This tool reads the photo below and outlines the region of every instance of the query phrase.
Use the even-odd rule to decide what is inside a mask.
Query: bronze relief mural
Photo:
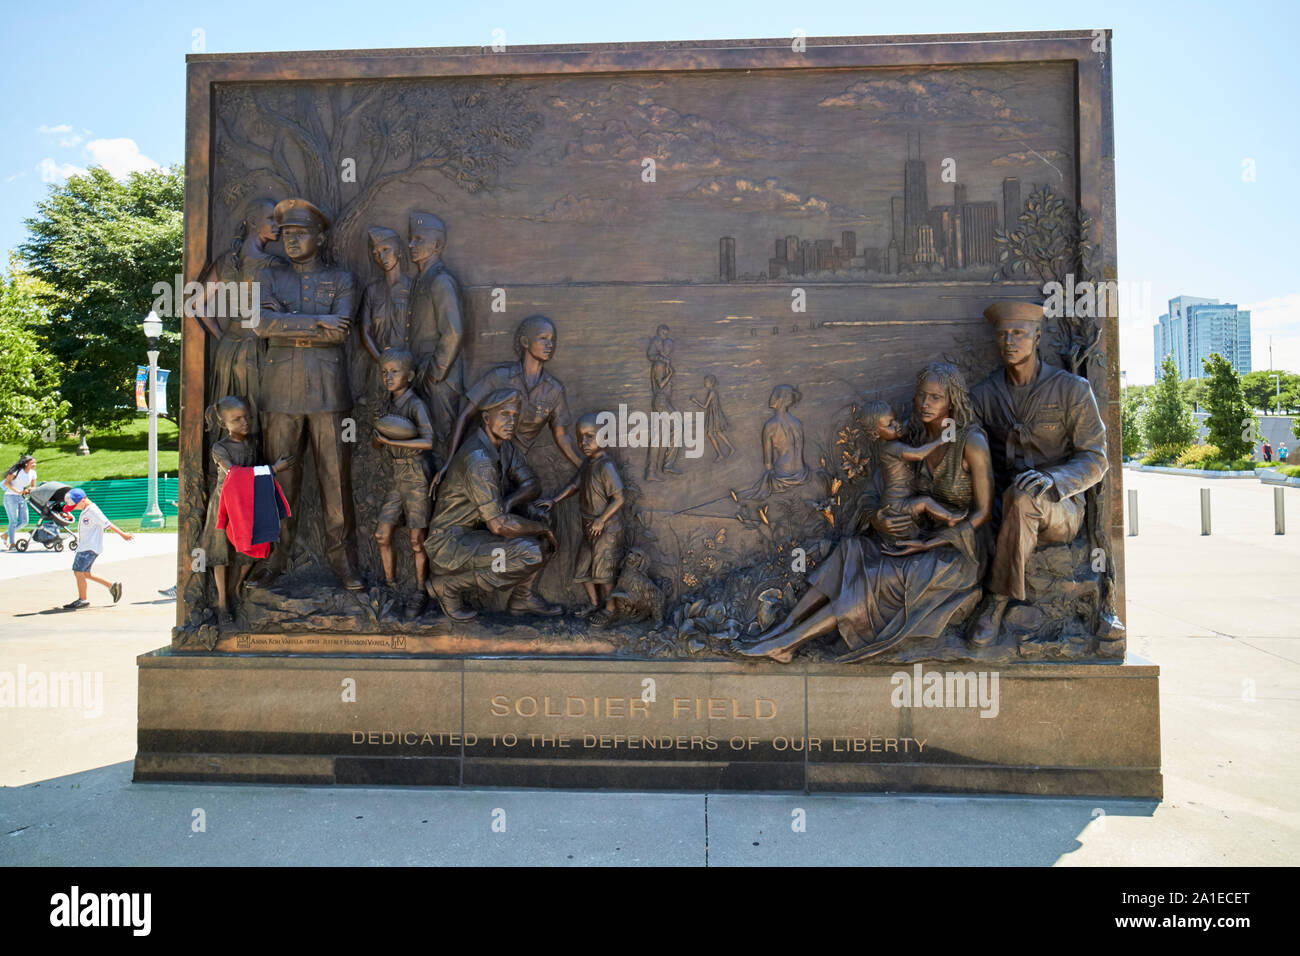
[[[250,320],[191,319],[185,334],[212,344],[192,350],[211,429],[186,434],[188,461],[206,476],[185,482],[186,510],[201,514],[227,492],[269,557],[223,556],[237,574],[182,574],[183,609],[172,643],[182,649],[561,655],[740,660],[1122,659],[1122,605],[1116,584],[1107,329],[1095,321],[1043,317],[1043,282],[1100,277],[1107,256],[1083,201],[1076,79],[1069,61],[964,65],[371,78],[218,83],[212,108],[206,248],[210,274],[259,285],[259,315]],[[217,532],[188,522],[181,545],[187,555]]]

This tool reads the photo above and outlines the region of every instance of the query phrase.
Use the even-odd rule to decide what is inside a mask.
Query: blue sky
[[[562,5],[514,2],[454,5],[423,2],[281,4],[227,0],[219,3],[82,3],[7,5],[0,45],[0,252],[15,247],[25,236],[23,221],[58,177],[97,162],[116,172],[183,161],[185,60],[200,29],[206,52],[488,45],[499,27],[509,45],[790,36],[798,29],[811,36],[1113,28],[1120,279],[1140,285],[1151,309],[1131,312],[1121,319],[1121,361],[1132,383],[1152,380],[1150,325],[1168,298],[1181,293],[1217,298],[1253,308],[1254,368],[1268,366],[1268,335],[1274,335],[1274,366],[1300,370],[1300,281],[1295,204],[1300,185],[1300,82],[1294,40],[1300,24],[1300,2],[1096,2],[1080,5],[929,0],[912,4],[835,3],[811,8],[786,2],[677,2]],[[1243,162],[1253,160],[1254,181],[1243,180]]]

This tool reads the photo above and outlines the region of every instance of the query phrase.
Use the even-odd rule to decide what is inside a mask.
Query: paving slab
[[[65,550],[57,551],[38,545],[29,545],[28,551],[0,550],[0,582],[61,570],[67,573],[70,581],[74,553],[68,549],[65,542]],[[151,532],[134,534],[133,539],[128,542],[111,533],[105,533],[103,550],[95,565],[96,569],[112,564],[161,555],[172,555],[173,577],[177,542],[176,533]],[[33,526],[29,525],[18,537],[30,537]]]
[[[0,865],[100,866],[105,865],[288,866],[626,865],[697,866],[705,863],[704,795],[674,794],[279,787],[228,785],[131,784],[129,761],[0,793]]]
[[[44,612],[68,600],[72,579],[67,567],[0,582],[0,670],[78,671],[103,675],[102,713],[88,717],[85,707],[4,708],[0,717],[0,864],[188,864],[201,865],[342,864],[576,864],[749,865],[753,864],[1270,865],[1293,865],[1300,848],[1300,489],[1287,489],[1294,534],[1272,535],[1272,490],[1254,481],[1216,482],[1126,471],[1126,486],[1140,490],[1141,535],[1126,538],[1129,650],[1161,665],[1161,726],[1166,795],[1162,802],[989,796],[704,794],[147,784],[130,783],[135,727],[136,655],[166,644],[175,606],[155,593],[174,578],[174,546],[108,563],[127,587],[123,603],[69,614]],[[1212,486],[1214,535],[1199,536],[1199,485]],[[207,831],[194,833],[194,809],[203,809]],[[493,832],[494,810],[504,811],[505,832]],[[804,810],[802,831],[794,830],[794,810]]]

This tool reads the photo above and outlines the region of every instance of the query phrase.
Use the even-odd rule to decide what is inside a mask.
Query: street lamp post
[[[148,393],[149,434],[148,445],[148,503],[146,511],[141,520],[141,529],[165,528],[165,519],[159,506],[157,472],[157,364],[159,353],[157,346],[162,330],[162,322],[152,309],[142,324],[144,333],[148,341],[149,372],[147,385]]]
[[[1280,374],[1273,374],[1269,376],[1275,380],[1276,387],[1275,414],[1280,415]]]

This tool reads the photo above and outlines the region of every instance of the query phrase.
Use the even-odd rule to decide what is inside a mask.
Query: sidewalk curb
[[[1130,463],[1125,463],[1122,467],[1132,470],[1162,474],[1207,478],[1235,478],[1239,479],[1254,478],[1258,476],[1256,471],[1219,471],[1161,466],[1152,466]]]
[[[1274,468],[1260,467],[1253,471],[1217,471],[1160,466],[1151,466],[1130,462],[1124,462],[1122,467],[1129,470],[1185,477],[1194,477],[1216,479],[1238,479],[1257,478],[1262,484],[1300,488],[1300,477],[1284,477]]]
[[[1256,470],[1256,475],[1262,483],[1273,485],[1278,485],[1296,487],[1300,487],[1300,477],[1284,477],[1278,472],[1276,468],[1261,468]]]

